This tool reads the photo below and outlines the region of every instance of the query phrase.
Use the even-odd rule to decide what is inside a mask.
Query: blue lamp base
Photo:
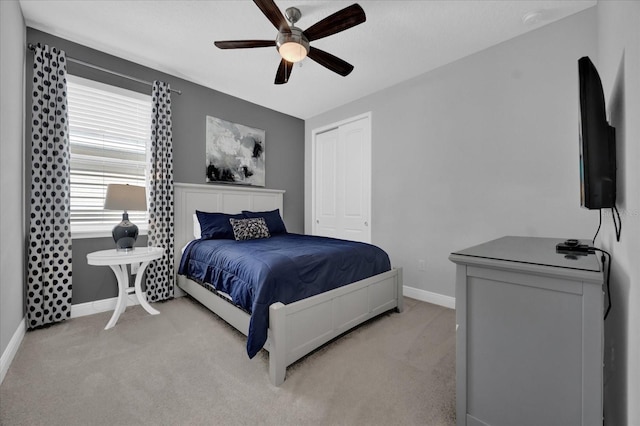
[[[130,251],[134,250],[134,245],[137,239],[138,233],[138,227],[129,220],[127,212],[124,212],[122,222],[121,222],[113,228],[112,235],[116,244],[116,251]]]

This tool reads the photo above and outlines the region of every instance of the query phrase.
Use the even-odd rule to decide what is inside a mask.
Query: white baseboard
[[[19,323],[19,324],[2,355],[0,358],[0,384],[2,383],[9,368],[16,354],[25,335],[26,331],[26,320],[24,317]]]
[[[411,298],[426,302],[435,304],[446,307],[451,309],[455,309],[455,297],[448,296],[424,290],[406,286],[403,286],[403,295]]]
[[[71,318],[75,318],[94,314],[114,310],[117,302],[117,296],[112,298],[106,299],[72,305],[71,312]],[[129,294],[127,298],[127,306],[140,304],[134,294]]]

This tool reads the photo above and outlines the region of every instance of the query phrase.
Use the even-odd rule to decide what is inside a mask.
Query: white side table
[[[117,279],[118,285],[118,296],[116,306],[112,316],[105,328],[105,330],[112,328],[116,323],[119,317],[125,309],[127,304],[127,295],[135,292],[136,297],[143,308],[151,315],[158,315],[160,312],[150,306],[146,299],[146,294],[142,292],[141,283],[144,272],[150,262],[162,257],[164,249],[160,247],[137,247],[132,251],[118,251],[114,249],[98,251],[87,254],[87,260],[89,265],[102,266],[109,266],[113,271]],[[136,276],[134,287],[129,287],[129,276],[127,267],[130,263],[132,266],[132,271]]]

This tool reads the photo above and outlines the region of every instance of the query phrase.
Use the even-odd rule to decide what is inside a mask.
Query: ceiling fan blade
[[[236,41],[218,41],[214,42],[215,46],[221,49],[232,49],[247,48],[270,47],[275,46],[276,42],[273,40],[238,40]]]
[[[283,84],[287,83],[292,71],[293,67],[293,63],[289,62],[284,59],[282,59],[278,68],[276,76],[274,83],[277,84]]]
[[[278,31],[288,33],[290,32],[290,28],[285,18],[278,7],[273,0],[254,0],[254,2],[258,7],[274,26]]]
[[[354,68],[354,66],[339,58],[331,54],[311,46],[309,52],[307,56],[316,62],[332,71],[336,72],[342,76],[348,76]]]
[[[366,21],[366,16],[364,11],[361,6],[356,3],[341,10],[325,18],[308,28],[303,33],[307,38],[310,41],[316,40],[343,31]]]

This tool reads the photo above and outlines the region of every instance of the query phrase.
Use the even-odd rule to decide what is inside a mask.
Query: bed
[[[365,321],[393,309],[399,312],[403,310],[402,291],[402,269],[393,269],[290,303],[275,302],[269,305],[265,320],[268,324],[264,346],[258,338],[258,345],[269,352],[269,379],[273,385],[278,386],[284,382],[287,366],[293,363],[325,343],[337,337]],[[176,271],[180,268],[182,250],[194,244],[188,245],[200,231],[194,215],[195,210],[235,214],[244,211],[268,211],[278,209],[283,212],[283,191],[257,188],[187,184],[176,183],[175,187]],[[251,314],[246,309],[236,306],[196,278],[190,279],[182,275],[177,275],[178,287],[247,336],[252,329]],[[284,235],[268,239],[268,244],[278,244]],[[250,353],[250,339],[246,349]],[[333,282],[328,287],[335,287]],[[251,351],[255,353],[256,346]]]

